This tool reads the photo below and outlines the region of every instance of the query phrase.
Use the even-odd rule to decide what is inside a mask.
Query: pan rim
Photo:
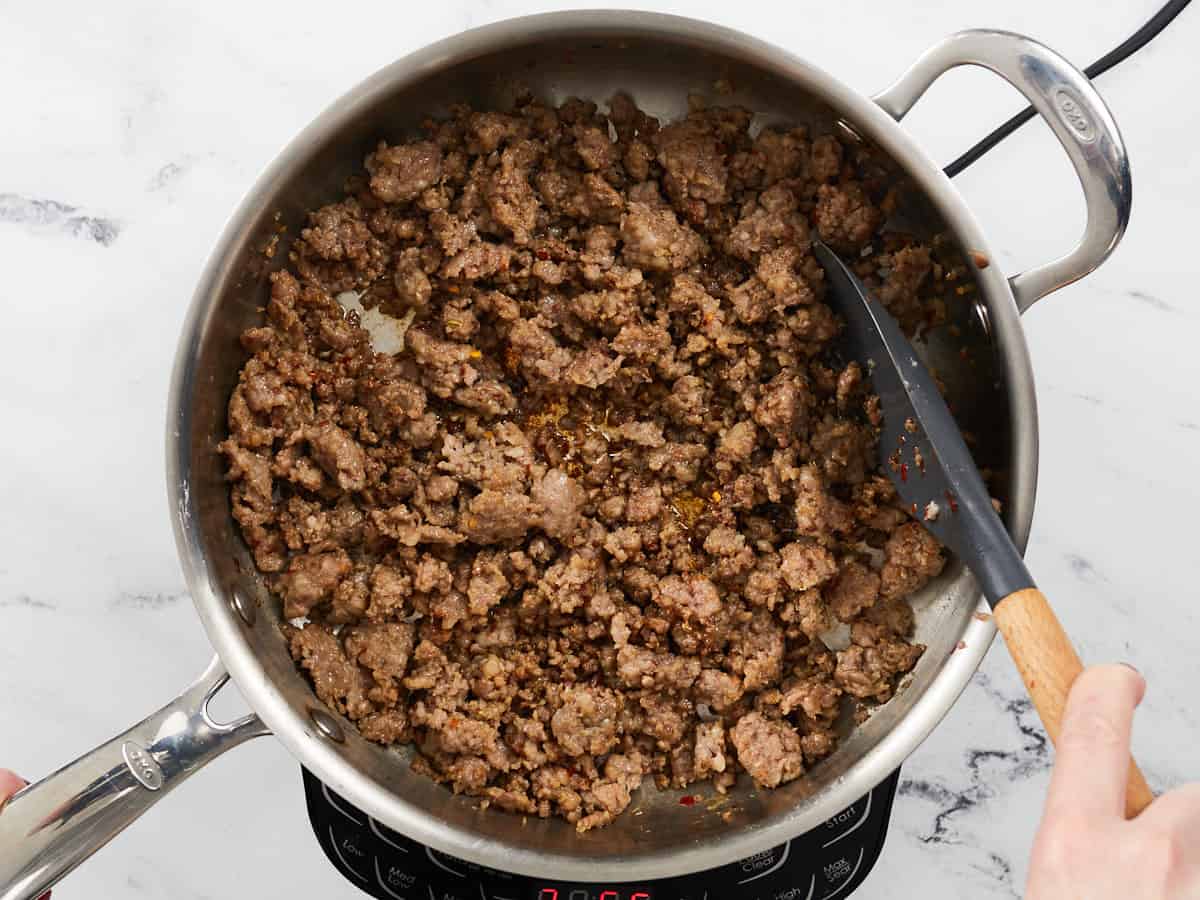
[[[717,840],[639,855],[575,856],[474,837],[440,821],[392,793],[344,759],[285,698],[268,677],[210,573],[190,495],[191,399],[195,390],[198,350],[215,310],[214,300],[233,270],[232,248],[241,242],[262,205],[260,198],[302,165],[312,148],[340,129],[360,111],[402,86],[476,54],[554,37],[596,37],[626,35],[689,43],[750,62],[821,98],[905,167],[963,244],[993,257],[980,227],[955,187],[912,138],[872,101],[793,53],[741,32],[699,20],[657,13],[616,10],[588,10],[548,13],[505,20],[448,37],[389,64],[340,97],[291,140],[248,191],[219,238],[203,270],[183,326],[168,398],[166,483],[178,551],[195,606],[210,639],[246,700],[296,759],[347,800],[381,822],[434,849],[487,866],[524,875],[587,881],[618,871],[621,881],[663,878],[718,867],[780,844],[818,825],[877,785],[913,752],[950,709],[983,658],[996,632],[991,618],[973,617],[963,638],[967,648],[952,655],[906,716],[841,778],[821,792],[821,800]],[[1018,547],[1025,546],[1032,520],[1037,464],[1037,421],[1033,377],[1013,292],[995,265],[979,273],[1011,406],[1013,487],[1010,520]],[[981,597],[978,610],[988,611]]]

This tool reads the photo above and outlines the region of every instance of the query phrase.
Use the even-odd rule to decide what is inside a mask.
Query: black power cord
[[[1169,0],[1158,12],[1122,44],[1084,69],[1086,75],[1093,79],[1127,58],[1150,42],[1188,6],[1190,0]],[[1021,126],[1035,117],[1036,111],[1031,105],[1005,122],[944,168],[945,175],[952,177],[960,173]]]

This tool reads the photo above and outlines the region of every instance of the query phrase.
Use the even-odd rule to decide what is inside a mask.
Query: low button
[[[359,881],[366,882],[370,880],[368,876],[370,865],[363,837],[360,833],[337,828],[331,825],[328,829],[328,837],[334,856],[346,872]]]

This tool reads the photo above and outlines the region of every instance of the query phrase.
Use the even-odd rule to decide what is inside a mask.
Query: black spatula
[[[863,366],[880,403],[882,417],[879,445],[880,465],[893,482],[903,502],[923,525],[970,568],[994,612],[996,621],[1049,736],[1056,742],[1068,690],[1082,669],[1081,661],[1043,594],[1038,589],[998,515],[961,434],[935,382],[894,319],[831,249],[814,241],[814,254],[825,270],[832,305],[846,323],[844,338],[847,354]],[[1133,760],[1126,796],[1126,815],[1136,816],[1153,800],[1153,795]]]

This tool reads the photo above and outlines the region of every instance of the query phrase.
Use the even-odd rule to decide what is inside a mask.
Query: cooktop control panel
[[[862,798],[811,832],[731,865],[653,882],[578,883],[541,880],[485,868],[425,847],[383,826],[350,804],[305,770],[303,774],[309,815],[319,843],[334,866],[351,882],[378,900],[831,900],[848,896],[866,877],[882,849],[899,774],[895,773]]]

